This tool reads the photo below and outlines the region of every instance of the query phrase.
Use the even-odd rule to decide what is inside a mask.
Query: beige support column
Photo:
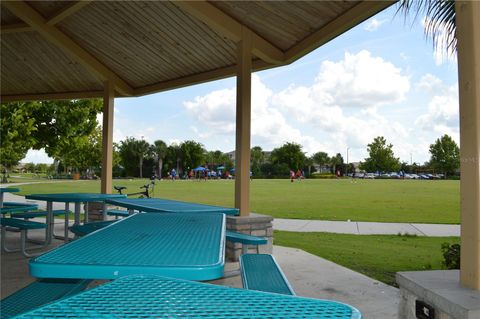
[[[113,148],[113,128],[114,106],[114,87],[112,82],[106,81],[104,85],[103,110],[103,132],[102,136],[103,140],[102,164],[101,187],[101,193],[108,194],[112,193],[112,170]]]
[[[248,216],[250,212],[250,173],[250,145],[251,123],[251,81],[252,59],[251,51],[252,43],[252,39],[249,31],[242,27],[242,40],[237,43],[237,94],[236,117],[236,145],[235,164],[236,168],[235,177],[235,207],[240,210],[240,216]]]
[[[458,52],[460,119],[461,177],[461,258],[460,281],[462,285],[473,289],[480,290],[480,158],[480,33],[480,2],[474,1],[462,1],[455,4],[456,13]]]

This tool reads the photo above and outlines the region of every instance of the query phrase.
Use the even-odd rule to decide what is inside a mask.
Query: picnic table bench
[[[240,256],[240,271],[244,288],[254,290],[290,295],[295,295],[293,290],[278,264],[272,255],[266,254],[244,254]]]
[[[3,218],[3,216],[0,220],[1,228],[1,246],[2,250],[6,252],[10,252],[21,251],[25,257],[31,257],[36,254],[31,254],[26,251],[27,230],[32,229],[44,229],[47,227],[45,223],[36,222],[13,218]],[[15,229],[20,230],[21,236],[21,244],[20,249],[11,249],[6,247],[6,229],[7,227]],[[38,248],[44,247],[44,245]]]

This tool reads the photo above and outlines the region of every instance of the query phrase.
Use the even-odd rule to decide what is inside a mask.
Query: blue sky
[[[431,40],[425,38],[422,21],[405,20],[401,15],[395,15],[397,6],[393,6],[368,20],[290,65],[256,73],[252,76],[252,146],[260,145],[264,150],[270,150],[287,142],[298,142],[309,155],[322,150],[332,155],[340,153],[346,158],[348,148],[350,162],[363,160],[367,155],[367,146],[377,135],[385,136],[388,142],[393,144],[395,155],[404,161],[422,163],[429,159],[428,146],[442,135],[449,134],[459,143],[457,69],[456,58],[434,50]],[[143,138],[149,142],[161,139],[169,144],[191,139],[201,142],[207,150],[233,151],[235,147],[235,77],[142,97],[115,100],[114,139],[118,142],[128,136]],[[30,152],[22,162],[51,162],[42,151]]]

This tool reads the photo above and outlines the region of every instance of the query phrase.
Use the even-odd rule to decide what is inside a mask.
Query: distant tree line
[[[100,174],[102,151],[102,131],[96,118],[102,109],[100,100],[72,100],[70,101],[3,103],[0,106],[1,123],[0,128],[0,162],[3,170],[9,170],[23,159],[29,149],[43,149],[54,161],[53,167],[24,165],[24,169],[28,171],[62,173],[66,174],[76,172],[86,177],[94,177]],[[151,144],[142,139],[129,137],[114,145],[113,163],[115,176],[138,177],[165,176],[174,168],[179,176],[187,174],[190,170],[200,166],[215,170],[220,166],[224,166],[223,171],[233,169],[235,165],[229,155],[218,150],[209,152],[202,144],[192,140],[167,145],[163,140],[157,140]],[[303,151],[301,145],[294,142],[288,142],[269,152],[265,151],[259,146],[254,146],[251,150],[251,166],[252,176],[258,178],[269,178],[288,177],[290,170],[300,170],[308,177],[314,173],[337,174],[343,175],[349,172],[354,172],[355,168],[352,163],[346,163],[340,153],[330,156],[321,150],[308,157]],[[415,173],[421,170],[434,170],[447,176],[454,174],[458,171],[460,161],[459,148],[450,136],[444,135],[430,145],[431,160],[421,165],[402,162],[394,154],[392,144],[388,144],[385,138],[381,136],[375,138],[367,147],[369,156],[358,167],[365,172],[399,172]]]

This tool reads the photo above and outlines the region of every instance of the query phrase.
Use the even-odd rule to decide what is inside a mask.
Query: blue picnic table
[[[359,311],[353,307],[339,302],[268,293],[208,284],[155,276],[127,276],[68,298],[47,305],[19,316],[17,318],[125,318],[209,318],[213,319],[238,318],[269,318],[273,319],[288,318],[339,318],[362,319]]]
[[[88,221],[88,202],[101,202],[105,203],[105,200],[111,198],[122,198],[126,197],[125,195],[115,194],[87,193],[56,193],[52,194],[33,194],[25,196],[26,199],[34,200],[47,201],[47,242],[50,243],[52,239],[53,235],[54,218],[53,215],[53,202],[65,203],[65,211],[69,212],[69,203],[74,203],[74,224],[78,225],[80,222],[80,217],[81,203],[85,203],[85,221]],[[69,218],[69,214],[65,213],[65,224],[64,239],[66,243],[69,240],[68,236]]]
[[[107,203],[126,208],[130,210],[136,210],[144,212],[166,212],[189,213],[223,213],[227,215],[239,215],[239,209],[209,205],[187,202],[164,199],[156,198],[124,198],[122,199],[110,199],[106,200]]]
[[[140,274],[152,274],[191,280],[211,280],[223,277],[224,270],[225,230],[225,215],[220,213],[204,214],[174,213],[168,214],[143,213],[132,215],[86,236],[55,249],[30,261],[30,274],[35,277],[42,278],[110,279],[116,279],[125,275]]]

